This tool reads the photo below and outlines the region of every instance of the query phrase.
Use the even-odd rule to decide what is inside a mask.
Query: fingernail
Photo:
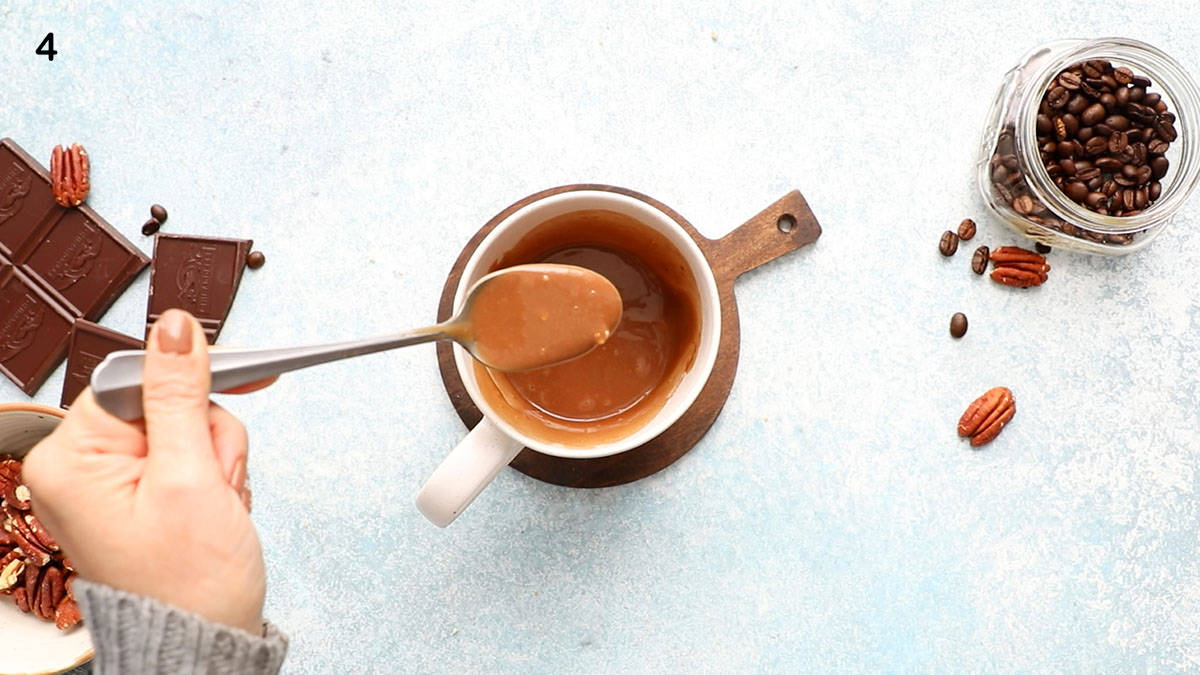
[[[183,355],[189,353],[193,347],[192,330],[192,323],[184,312],[173,310],[169,310],[162,315],[158,321],[158,345],[160,350],[166,353],[171,353]]]

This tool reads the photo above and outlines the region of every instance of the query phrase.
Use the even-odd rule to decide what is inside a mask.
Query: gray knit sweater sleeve
[[[261,638],[241,630],[209,622],[194,614],[166,605],[155,600],[77,578],[72,584],[85,624],[91,634],[95,653],[93,667],[95,675],[148,675],[153,673],[210,674],[273,674],[279,672],[287,647],[287,638],[268,623]]]

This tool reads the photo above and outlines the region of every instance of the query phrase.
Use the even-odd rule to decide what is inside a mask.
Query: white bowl
[[[3,639],[0,649],[0,675],[36,675],[60,673],[81,665],[92,658],[93,648],[88,631],[81,624],[62,632],[53,624],[19,610],[10,596],[0,596],[0,635]],[[64,413],[58,409],[31,403],[0,404],[0,455],[6,454],[21,457],[56,427]]]

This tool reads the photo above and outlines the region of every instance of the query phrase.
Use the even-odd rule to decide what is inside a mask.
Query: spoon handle
[[[446,338],[446,325],[441,324],[403,333],[335,343],[284,348],[219,349],[210,351],[211,391],[219,392],[252,383],[284,373],[334,361]],[[142,374],[145,354],[144,350],[124,350],[111,353],[94,369],[91,378],[91,389],[97,403],[112,415],[124,420],[134,420],[142,417]]]

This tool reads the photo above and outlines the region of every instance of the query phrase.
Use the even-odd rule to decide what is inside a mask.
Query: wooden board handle
[[[705,251],[712,265],[718,281],[732,281],[742,274],[761,265],[813,242],[821,235],[821,228],[805,199],[798,190],[793,190],[725,236],[716,240],[709,240]]]

